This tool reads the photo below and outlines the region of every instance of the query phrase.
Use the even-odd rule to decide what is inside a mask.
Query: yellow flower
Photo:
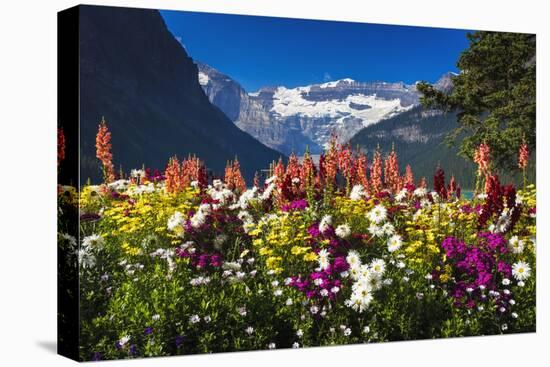
[[[142,252],[140,248],[131,246],[126,242],[124,242],[121,247],[126,254],[130,256],[137,256],[142,254]]]

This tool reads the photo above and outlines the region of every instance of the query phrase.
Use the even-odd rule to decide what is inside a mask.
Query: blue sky
[[[190,56],[215,68],[238,81],[250,93],[263,86],[283,85],[289,87],[319,83],[348,77],[360,81],[403,81],[409,84],[419,80],[434,82],[446,71],[456,71],[456,61],[461,51],[468,47],[465,30],[461,30],[340,22],[186,12],[176,11],[161,11],[168,28],[184,45]]]

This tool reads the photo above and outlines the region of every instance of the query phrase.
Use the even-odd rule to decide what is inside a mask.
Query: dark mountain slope
[[[384,153],[388,153],[394,145],[399,157],[400,169],[404,171],[406,163],[410,164],[417,180],[422,177],[426,177],[431,186],[433,182],[433,176],[438,165],[445,169],[447,181],[453,174],[463,189],[474,189],[477,169],[474,163],[457,155],[458,149],[447,145],[444,140],[445,136],[457,127],[456,113],[449,113],[445,114],[439,111],[426,110],[420,105],[408,111],[363,129],[350,140],[353,147],[357,146],[366,151],[371,157],[378,144]],[[519,170],[512,172],[496,172],[499,176],[502,183],[513,183],[517,185],[522,185],[522,176]],[[528,170],[529,181],[534,181],[535,177],[534,166],[535,154],[532,153],[532,162]]]
[[[97,182],[100,178],[100,169],[95,154],[95,137],[98,123],[104,115],[112,132],[114,162],[117,169],[121,164],[125,171],[143,165],[163,169],[169,157],[176,154],[180,157],[195,154],[206,161],[207,166],[217,173],[222,173],[227,160],[238,156],[244,174],[250,180],[255,171],[266,167],[273,160],[278,159],[279,153],[263,145],[246,133],[237,128],[219,109],[211,104],[199,85],[197,66],[169,31],[158,11],[154,10],[108,7],[80,6],[80,70],[81,182],[90,177]]]
[[[438,111],[425,111],[421,105],[410,110],[366,128],[357,133],[350,141],[353,146],[358,146],[367,151],[371,157],[378,144],[384,153],[391,151],[393,144],[399,156],[400,168],[404,170],[406,163],[410,164],[417,180],[425,176],[431,184],[433,180],[433,175],[439,163],[445,169],[448,179],[453,174],[464,189],[474,187],[476,170],[472,163],[457,155],[457,150],[446,145],[443,138],[455,128],[457,123],[455,113],[444,114]]]

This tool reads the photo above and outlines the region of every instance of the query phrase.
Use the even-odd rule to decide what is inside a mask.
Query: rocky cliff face
[[[331,135],[336,134],[342,142],[350,139],[361,129],[408,110],[419,103],[419,97],[414,85],[407,85],[403,83],[361,82],[348,79],[294,88],[277,87],[263,88],[256,92],[247,94],[240,85],[229,77],[206,65],[199,64],[199,79],[204,90],[211,102],[220,108],[237,126],[268,146],[287,154],[294,152],[301,155],[308,146],[312,153],[319,153],[323,151]]]
[[[100,169],[95,154],[95,137],[98,123],[104,115],[112,134],[114,162],[117,168],[121,165],[126,170],[144,165],[156,168],[163,169],[169,157],[176,154],[181,158],[193,153],[205,160],[208,167],[216,173],[222,173],[227,160],[238,157],[247,179],[281,154],[265,146],[235,126],[227,116],[233,116],[229,110],[225,113],[211,104],[200,85],[198,68],[179,43],[168,30],[159,12],[155,10],[91,6],[80,6],[80,27],[81,175],[83,182],[88,177],[97,181],[100,177]],[[238,101],[228,92],[225,105],[235,105]],[[215,93],[220,97],[215,100],[223,106],[226,93]]]
[[[441,76],[440,78],[434,85],[435,88],[445,93],[448,93],[452,91],[453,87],[453,85],[452,78],[457,75],[456,73],[452,72],[448,72]]]

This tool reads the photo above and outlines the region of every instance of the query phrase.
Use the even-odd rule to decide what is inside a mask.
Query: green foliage
[[[481,142],[486,142],[490,147],[495,166],[500,169],[512,170],[517,167],[517,153],[523,138],[528,144],[531,151],[535,151],[536,141],[535,133],[536,109],[536,35],[478,31],[468,35],[471,46],[460,55],[457,65],[461,72],[452,78],[453,90],[447,94],[424,82],[416,86],[423,95],[421,99],[422,104],[427,107],[457,112],[459,126],[446,138],[448,143],[460,143],[459,154],[472,159],[474,150]]]

